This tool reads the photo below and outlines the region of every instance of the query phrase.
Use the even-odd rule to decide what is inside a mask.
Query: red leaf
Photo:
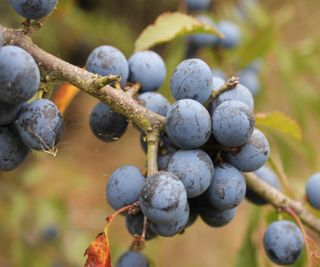
[[[106,224],[104,228],[104,232],[97,235],[96,239],[90,243],[89,247],[86,250],[84,255],[88,257],[84,266],[85,267],[112,267],[111,261],[110,248],[108,237],[108,235],[109,227],[115,217],[119,215],[122,212],[126,211],[135,207],[137,207],[137,203],[134,203],[134,204],[126,206],[118,210],[111,215],[106,218],[107,223]]]
[[[99,233],[95,240],[91,242],[89,246],[85,252],[85,256],[87,256],[88,257],[84,267],[112,267],[111,262],[110,250],[108,237],[107,237],[105,233]]]

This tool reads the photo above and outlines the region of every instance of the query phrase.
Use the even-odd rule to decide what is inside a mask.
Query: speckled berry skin
[[[1,126],[0,129],[0,171],[10,171],[16,169],[26,158],[28,154],[29,150],[23,143],[20,138],[18,134],[14,128],[10,126]]]
[[[181,150],[176,152],[171,158],[168,165],[168,171],[175,174],[183,183],[187,192],[188,199],[190,198],[198,196],[205,192],[209,186],[214,172],[214,166],[210,157],[203,151],[198,149],[196,150]]]
[[[213,134],[217,141],[221,144],[227,147],[237,147],[245,144],[249,139],[254,129],[254,115],[250,107],[242,102],[234,100],[229,101],[225,101],[218,106],[214,111],[212,115],[212,124]]]
[[[170,103],[169,102],[165,97],[160,94],[156,92],[145,92],[147,93],[142,93],[142,94],[138,96],[138,99],[141,104],[148,109],[160,115],[165,116],[166,116],[167,113],[170,107]]]
[[[266,166],[262,166],[262,167],[255,171],[255,173],[259,179],[260,179],[277,189],[280,189],[280,185],[279,180],[277,176],[270,168]],[[249,188],[247,188],[246,195],[246,199],[253,203],[257,205],[264,205],[268,203],[267,201],[255,193]]]
[[[235,88],[227,91],[221,94],[215,99],[214,100],[211,105],[211,110],[213,111],[222,103],[226,101],[235,100],[242,102],[248,105],[251,111],[252,110],[253,112],[254,106],[254,101],[253,96],[249,89],[242,85],[243,84],[238,84]]]
[[[252,134],[247,143],[243,146],[236,152],[227,152],[227,159],[229,163],[230,163],[241,171],[246,172],[251,172],[257,170],[265,164],[268,159],[270,155],[270,147],[267,139],[265,135],[258,129],[254,129]]]
[[[156,53],[152,51],[142,51],[134,54],[130,57],[128,61],[129,67],[129,81],[133,83],[139,82],[141,84],[141,88],[140,92],[146,92],[155,91],[160,88],[166,76],[166,67],[164,62],[162,58]]]
[[[144,255],[138,252],[132,251],[128,251],[121,255],[116,264],[116,267],[149,267],[148,261]]]
[[[128,121],[126,117],[118,113],[113,111],[107,104],[100,102],[93,109],[90,115],[89,123],[91,130],[97,138],[103,141],[108,142],[112,142],[117,140],[124,134],[126,130],[128,125]]]
[[[307,198],[309,202],[314,208],[319,209],[320,209],[320,173],[315,173],[314,175],[310,176],[307,182],[306,187],[306,192]]]
[[[54,8],[56,6],[57,0],[10,0],[10,2],[15,11],[22,16],[27,19],[40,19],[48,15]]]
[[[225,20],[221,20],[217,25],[218,30],[224,35],[224,38],[221,38],[220,41],[220,45],[225,48],[229,49],[237,47],[240,43],[241,39],[241,32],[239,27],[234,23],[230,21]]]
[[[109,178],[106,188],[106,197],[108,202],[113,209],[117,210],[127,205],[133,204],[138,201],[141,190],[146,180],[141,174],[139,169],[136,166],[126,165],[122,167],[115,170]]]
[[[183,184],[178,177],[173,174],[168,172],[161,171],[156,174],[148,177],[146,182],[142,189],[139,200],[140,200],[140,207],[143,213],[151,222],[156,223],[169,223],[178,220],[178,218],[182,216],[187,203],[187,194]]]
[[[100,46],[94,49],[89,56],[86,63],[86,69],[91,72],[102,76],[113,75],[119,75],[121,78],[121,85],[123,86],[126,82],[128,78],[129,73],[129,69],[127,60],[121,51],[111,46],[103,45],[105,46]]]
[[[283,220],[274,222],[268,227],[266,233],[265,231],[263,242],[265,250],[270,260],[275,263],[281,265],[290,265],[294,263],[298,260],[302,253],[304,246],[304,239],[301,231],[297,225],[290,221]]]
[[[166,119],[166,130],[169,137],[172,142],[177,146],[183,149],[190,149],[197,148],[201,146],[206,143],[210,136],[211,132],[211,121],[210,116],[208,112],[204,106],[197,102],[193,100],[189,99],[184,99],[178,101],[171,106],[167,114]]]
[[[64,129],[64,124],[62,116],[57,107],[54,103],[49,100],[45,99],[39,99],[24,107],[21,111],[15,125],[21,138],[26,145],[30,148],[36,150],[43,150],[45,151],[53,149],[59,142],[62,136]]]
[[[31,55],[21,48],[16,46],[4,46],[0,51],[0,101],[5,102],[11,104],[16,104],[24,102],[28,100],[35,94],[39,87],[40,83],[40,72],[38,67],[36,63]]]
[[[218,209],[224,210],[233,208],[238,206],[244,198],[246,193],[246,185],[245,180],[241,172],[231,165],[226,163],[216,166],[212,180],[210,185],[208,189],[205,194],[207,199],[211,205]]]
[[[182,215],[175,221],[174,221],[167,223],[158,223],[160,224],[152,223],[150,224],[150,228],[156,233],[160,236],[167,237],[171,237],[183,231],[187,225],[189,218],[190,211],[188,203]]]
[[[257,95],[261,89],[261,86],[259,78],[256,72],[250,69],[242,71],[239,73],[240,83],[247,87],[253,95]]]
[[[187,3],[187,7],[189,11],[194,11],[205,10],[209,8],[211,0],[187,0],[186,3]]]
[[[198,208],[201,219],[209,226],[214,227],[221,227],[227,225],[234,217],[236,213],[236,208],[228,209],[224,210],[220,210],[212,206],[205,198],[202,197],[198,199]]]
[[[212,91],[212,74],[211,70],[207,64],[203,61],[199,59],[188,59],[181,62],[176,68],[171,78],[171,91],[176,100],[187,99],[192,99],[201,103],[203,103],[207,101]]]
[[[137,235],[141,235],[143,231],[143,228],[144,216],[141,212],[137,214],[134,214],[136,215],[130,214],[126,215],[126,226],[128,230],[128,231],[132,236]],[[157,235],[149,226],[146,235],[146,240],[150,240],[156,237]]]
[[[23,104],[9,104],[2,102],[0,102],[0,126],[8,125],[9,124],[16,120],[21,110],[26,104],[22,103]]]
[[[193,34],[188,37],[188,40],[191,44],[196,46],[197,47],[201,47],[212,46],[216,45],[219,41],[219,37],[216,36],[212,34]],[[215,28],[216,28],[216,24],[214,22],[210,17],[206,16],[197,16],[196,18],[202,22],[203,23],[207,24],[212,27]]]

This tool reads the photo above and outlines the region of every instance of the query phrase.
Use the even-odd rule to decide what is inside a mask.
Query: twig
[[[232,77],[226,81],[219,89],[215,90],[213,90],[209,98],[205,103],[204,106],[207,107],[211,104],[213,100],[214,100],[221,94],[229,90],[233,89],[238,85],[240,80],[239,79],[238,77]]]
[[[295,194],[291,188],[289,182],[288,183],[288,178],[282,168],[274,161],[273,157],[270,157],[269,160],[269,162],[273,170],[275,171],[279,178],[282,184],[289,195],[293,198],[295,198]]]
[[[4,43],[12,45],[16,45],[24,49],[31,54],[41,69],[42,75],[49,74],[57,80],[66,81],[77,87],[83,91],[110,105],[113,110],[122,114],[134,122],[141,129],[146,133],[151,131],[155,127],[160,131],[164,131],[165,118],[148,110],[134,100],[128,97],[126,93],[121,90],[118,90],[108,85],[101,88],[101,85],[110,80],[105,81],[106,78],[89,72],[62,60],[46,52],[34,44],[30,38],[21,30],[15,30],[6,28],[0,25],[0,29],[4,34]]]
[[[158,172],[158,162],[157,164],[158,157],[159,137],[159,131],[156,129],[154,129],[154,130],[148,133],[147,136],[147,175],[148,177]]]
[[[26,20],[21,23],[23,27],[23,30],[26,35],[30,36],[35,32],[39,31],[44,25],[47,20],[48,20],[52,13],[51,11],[48,15],[42,18],[35,20],[26,19]],[[53,8],[56,9],[56,8],[57,7]]]
[[[5,44],[16,45],[26,50],[31,54],[38,64],[41,70],[42,76],[49,74],[54,79],[61,81],[67,81],[85,92],[110,105],[113,110],[122,114],[132,121],[147,134],[148,150],[148,177],[158,171],[157,164],[157,160],[159,137],[160,133],[164,132],[165,118],[148,110],[138,103],[122,90],[118,90],[108,85],[101,87],[101,83],[105,78],[77,67],[54,56],[46,52],[34,44],[30,38],[21,30],[8,29],[0,25],[0,31],[3,32]],[[245,175],[248,187],[256,193],[265,199],[277,209],[286,206],[290,207],[306,225],[320,233],[320,219],[317,218],[306,209],[303,206],[300,202],[293,200],[276,189],[258,179],[255,175],[250,173]],[[233,77],[223,86],[212,95],[210,99],[214,99],[220,94],[235,87],[239,83],[238,79]]]
[[[307,255],[308,261],[311,267],[312,258],[311,257],[311,251],[310,242],[314,242],[313,239],[310,238],[305,229],[305,228],[300,219],[297,215],[290,207],[284,206],[283,208],[283,212],[284,211],[290,215],[295,221],[299,226],[299,227],[301,230],[305,240],[305,244],[307,251]]]
[[[128,86],[127,86],[124,88],[127,95],[132,98],[137,95],[139,91],[141,88],[141,84],[139,83],[134,83],[136,84],[132,84]]]
[[[320,219],[313,215],[308,210],[303,207],[303,204],[290,198],[278,190],[266,183],[260,179],[253,173],[245,173],[246,182],[248,187],[257,194],[262,197],[277,209],[281,209],[286,206],[293,210],[304,224],[311,228],[320,234]]]
[[[143,228],[142,236],[145,240],[147,234],[148,226],[148,221],[146,217],[144,215]]]

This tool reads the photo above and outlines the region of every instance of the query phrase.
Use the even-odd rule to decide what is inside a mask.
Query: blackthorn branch
[[[83,91],[110,105],[113,109],[115,111],[125,116],[133,122],[146,133],[155,128],[163,131],[165,119],[159,115],[149,111],[134,100],[128,97],[126,93],[121,90],[118,90],[106,84],[110,83],[110,81],[117,79],[117,76],[109,77],[102,77],[75,66],[56,57],[46,52],[34,44],[30,38],[20,30],[15,30],[6,28],[0,25],[0,29],[4,34],[4,43],[21,47],[30,53],[36,61],[41,69],[42,75],[49,75],[58,80],[69,82]]]
[[[142,130],[147,134],[148,152],[148,176],[157,172],[157,154],[160,134],[164,131],[165,118],[146,109],[125,92],[119,89],[116,89],[109,85],[110,82],[118,80],[118,76],[110,76],[102,77],[75,66],[60,59],[46,52],[34,44],[24,30],[18,30],[6,28],[0,25],[0,31],[3,32],[4,39],[4,43],[21,47],[31,54],[40,67],[42,76],[50,76],[50,80],[65,81],[70,83],[82,90],[84,92],[93,96],[103,102],[107,103],[113,110],[122,114],[132,121]],[[265,199],[277,209],[286,206],[292,209],[305,224],[320,234],[320,220],[313,215],[299,202],[289,197],[260,180],[253,173],[247,173],[245,176],[248,187],[257,194]],[[223,91],[231,89],[237,85],[237,79],[232,78],[217,92],[221,93]]]
[[[305,224],[320,234],[320,219],[315,216],[306,209],[301,202],[292,199],[273,187],[264,182],[260,179],[253,173],[247,173],[245,175],[247,186],[254,192],[262,197],[266,200],[277,209],[283,209],[284,206],[291,208]]]

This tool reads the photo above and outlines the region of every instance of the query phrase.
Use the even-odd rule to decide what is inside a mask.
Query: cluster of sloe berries
[[[265,164],[269,157],[270,149],[266,136],[259,130],[254,127],[254,101],[250,90],[243,85],[235,83],[232,89],[219,92],[227,83],[222,79],[213,75],[209,66],[202,60],[195,58],[183,60],[176,68],[171,77],[171,91],[176,101],[171,105],[167,99],[156,91],[160,87],[166,76],[166,67],[161,57],[153,51],[144,51],[133,54],[128,61],[118,49],[110,46],[100,46],[92,51],[87,60],[86,67],[89,71],[101,75],[115,74],[121,76],[121,86],[128,82],[141,84],[140,94],[135,98],[139,103],[154,112],[166,117],[166,134],[161,137],[158,159],[159,172],[147,178],[143,176],[137,167],[129,165],[123,166],[114,171],[107,181],[106,194],[108,203],[116,210],[139,201],[140,211],[136,214],[127,214],[126,219],[127,230],[133,235],[141,235],[144,227],[144,215],[148,221],[148,228],[145,235],[147,241],[157,236],[170,237],[182,232],[195,221],[198,215],[211,227],[220,227],[229,223],[235,215],[237,208],[244,198],[258,205],[267,204],[264,200],[248,189],[242,172],[255,172],[257,176],[274,187],[279,188],[278,178]],[[289,264],[297,260],[303,248],[303,238],[298,226],[285,220],[271,224],[265,235],[265,245],[267,253],[273,261],[284,264]],[[97,103],[90,116],[90,125],[93,133],[101,140],[111,142],[120,138],[124,133],[128,125],[128,119],[113,110],[106,103]],[[117,266],[126,266],[123,262],[147,262],[143,256],[137,252],[127,252],[121,258]],[[296,244],[288,249],[286,241],[275,243],[268,237],[287,238],[288,230]],[[148,150],[142,133],[141,142],[143,149]],[[210,98],[216,92],[216,98]]]
[[[0,171],[9,171],[18,167],[26,158],[30,149],[53,152],[56,145],[59,141],[63,132],[64,124],[60,113],[54,103],[46,99],[32,99],[39,89],[41,77],[39,69],[35,61],[31,55],[23,49],[19,47],[10,45],[3,46],[3,37],[1,32],[0,37]],[[47,15],[54,7],[56,1],[12,1],[11,3],[15,10],[27,19],[37,19]]]
[[[247,188],[243,172],[253,172],[262,180],[276,188],[280,187],[276,174],[265,165],[270,153],[269,143],[265,135],[255,127],[253,95],[246,86],[233,80],[233,84],[216,75],[203,60],[195,58],[190,58],[183,61],[177,66],[171,77],[171,91],[176,101],[173,105],[162,95],[156,92],[161,86],[167,74],[165,63],[159,55],[151,50],[134,53],[128,60],[118,49],[110,46],[100,46],[93,50],[86,61],[86,70],[104,76],[111,74],[121,76],[120,87],[124,87],[128,81],[131,84],[139,83],[141,88],[135,100],[151,111],[166,117],[166,134],[162,135],[158,155],[158,172],[145,178],[136,166],[126,165],[114,171],[107,182],[106,191],[107,202],[116,210],[139,202],[139,212],[126,214],[126,227],[131,235],[140,235],[144,232],[147,241],[158,236],[170,237],[180,233],[195,222],[198,216],[210,227],[220,227],[226,225],[234,218],[237,208],[245,198],[257,205],[264,205],[266,201]],[[44,99],[30,101],[39,89],[41,77],[38,66],[30,54],[20,47],[8,45],[2,47],[3,36],[0,32],[0,171],[8,171],[14,169],[20,165],[26,157],[30,149],[52,151],[62,135],[64,126],[62,118],[57,108],[51,101]],[[269,258],[274,262],[281,265],[288,265],[297,261],[303,251],[304,239],[299,227],[289,221],[284,220],[271,223],[264,236],[264,247]],[[114,111],[106,103],[97,103],[90,115],[90,126],[93,133],[102,141],[111,142],[121,138],[128,126],[128,118]],[[225,40],[207,35],[190,36],[190,42],[200,47],[204,44],[219,45],[229,49],[238,45],[240,38],[239,30],[228,22],[221,21],[218,28],[225,36]],[[56,5],[56,1],[10,0],[11,4],[18,13],[28,19],[39,19],[49,14]],[[149,266],[148,260],[139,252],[129,251],[120,257],[117,267],[140,267]],[[307,197],[313,207],[320,209],[320,198],[317,190],[320,184],[320,175],[316,174],[310,177],[307,186]],[[191,1],[187,1],[189,10],[199,10],[207,8],[211,1]],[[143,135],[140,140],[144,150],[148,149]],[[145,224],[147,218],[147,229]]]
[[[224,38],[217,37],[211,34],[193,34],[187,38],[187,58],[194,58],[199,50],[206,47],[212,48],[218,51],[222,49],[230,50],[238,47],[241,43],[241,36],[242,36],[240,28],[233,22],[229,20],[223,19],[217,22],[216,22],[209,16],[205,14],[201,14],[201,12],[210,10],[211,0],[196,1],[190,0],[187,3],[188,11],[192,12],[200,21],[219,30],[223,34]],[[249,89],[254,96],[260,91],[261,87],[259,76],[259,72],[262,64],[262,59],[257,59],[245,68],[239,71],[238,75],[241,81],[241,83]],[[227,75],[220,68],[215,68],[213,71],[214,75],[223,79],[226,79]]]

